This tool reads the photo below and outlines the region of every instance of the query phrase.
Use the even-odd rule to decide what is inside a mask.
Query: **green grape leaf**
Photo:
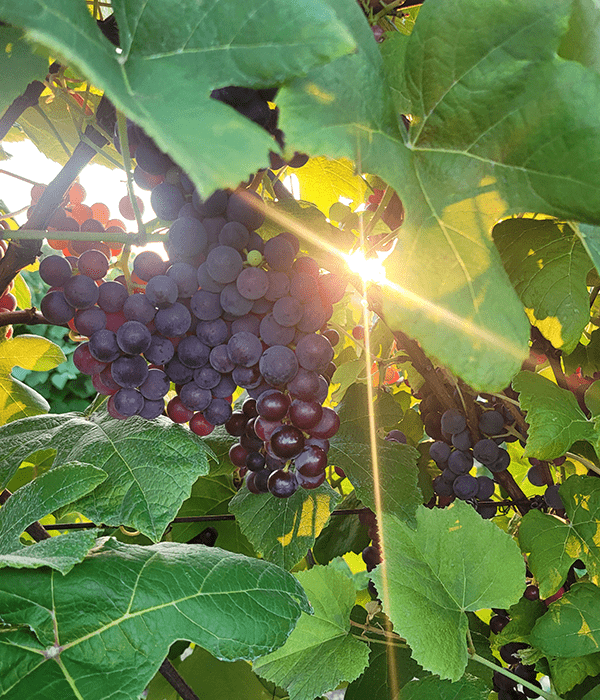
[[[577,559],[581,559],[585,564],[591,581],[600,586],[600,484],[595,477],[572,475],[560,486],[559,491],[570,522],[566,522],[552,516],[533,510],[526,514],[521,521],[518,538],[522,551],[528,554],[529,567],[539,584],[541,598],[551,597],[561,587],[571,566]]]
[[[269,493],[252,495],[244,485],[229,503],[229,511],[234,514],[243,534],[249,541],[259,555],[287,570],[291,569],[305,556],[328,521],[331,513],[341,498],[326,482],[316,489],[308,490],[300,488],[290,497],[284,499],[278,498]]]
[[[219,660],[200,647],[195,647],[192,653],[182,661],[178,659],[172,662],[175,667],[195,693],[204,700],[273,700],[273,693],[269,692],[253,672],[250,664],[244,661],[227,662]],[[159,672],[150,683],[144,700],[180,700],[180,696]],[[207,679],[215,679],[215,682],[207,683]]]
[[[14,100],[25,92],[28,84],[34,80],[44,81],[48,71],[48,61],[35,53],[30,45],[24,38],[22,30],[9,26],[0,26],[0,72],[3,76],[3,85],[0,97],[0,116]]]
[[[50,685],[55,696],[65,700],[102,700],[108,696],[136,699],[157,671],[173,641],[187,638],[221,659],[255,659],[284,644],[301,612],[310,610],[301,586],[292,576],[269,563],[204,546],[164,543],[143,547],[107,540],[101,550],[95,552],[64,577],[43,569],[32,571],[9,569],[0,577],[0,607],[3,623],[20,628],[0,635],[0,694],[8,700],[46,697]]]
[[[386,547],[384,554],[384,566],[380,566],[373,572],[374,582],[384,601],[384,605],[397,633],[404,637],[413,650],[414,659],[428,671],[453,681],[459,680],[465,671],[468,659],[466,636],[468,622],[465,612],[491,607],[507,607],[519,600],[525,585],[525,572],[523,558],[514,540],[494,524],[483,520],[470,506],[456,501],[450,508],[429,510],[421,505],[417,512],[417,529],[413,530],[395,517],[384,513],[380,527]]]
[[[571,657],[567,658],[553,657],[549,658],[548,662],[553,685],[557,692],[562,695],[584,681],[588,676],[592,677],[600,674],[600,652],[580,657]]]
[[[202,440],[189,431],[162,416],[152,422],[136,417],[123,421],[114,420],[102,411],[87,417],[74,413],[31,417],[14,422],[0,428],[0,438],[4,447],[0,460],[0,484],[6,485],[22,461],[33,452],[46,448],[53,448],[57,451],[56,462],[79,461],[89,463],[102,468],[109,477],[90,494],[72,502],[71,509],[81,513],[94,522],[114,526],[124,525],[139,530],[153,541],[159,540],[167,526],[190,493],[194,480],[208,472],[209,449]]]
[[[375,482],[371,440],[369,429],[369,411],[375,411],[375,424],[378,428],[387,427],[393,428],[402,417],[402,410],[392,397],[384,393],[378,394],[374,404],[369,404],[367,386],[356,384],[349,388],[338,409],[341,424],[338,433],[330,439],[329,463],[342,468],[354,486],[361,501],[372,510],[376,510],[375,489],[380,489],[383,511],[392,513],[414,526],[416,509],[422,502],[422,495],[418,486],[418,451],[413,447],[376,438],[374,445],[377,451],[379,480]]]
[[[353,163],[347,159],[334,160],[319,156],[311,159],[302,167],[294,171],[299,182],[300,192],[300,199],[312,202],[321,212],[328,216],[330,207],[342,197],[351,200],[354,204],[353,209],[364,201],[367,189],[366,182],[356,173]]]
[[[237,492],[233,484],[231,476],[217,476],[207,475],[199,478],[193,485],[190,497],[186,499],[177,513],[177,517],[227,514],[229,502]],[[173,523],[168,534],[169,541],[187,542],[203,531],[208,526],[215,528],[217,532],[217,545],[223,549],[250,556],[254,556],[254,550],[242,532],[236,519],[210,522]]]
[[[540,375],[530,372],[521,372],[513,379],[513,387],[520,395],[521,406],[527,413],[527,420],[530,425],[527,444],[523,453],[525,457],[533,457],[543,460],[550,460],[562,456],[576,441],[585,440],[595,445],[600,436],[593,422],[588,421],[571,392],[560,388],[556,384]]]
[[[573,585],[567,593],[550,605],[546,614],[538,619],[530,635],[530,642],[547,656],[570,657],[578,657],[597,652],[600,645],[600,590],[596,585],[586,582],[580,582]]]
[[[517,0],[467,1],[430,0],[421,8],[414,29],[401,51],[405,58],[395,75],[382,70],[382,59],[357,6],[351,25],[359,47],[355,54],[340,59],[286,85],[279,99],[282,129],[291,148],[355,159],[363,171],[376,173],[397,191],[407,210],[395,250],[386,260],[389,287],[382,305],[387,324],[418,339],[425,351],[477,388],[500,389],[509,382],[526,356],[529,327],[521,304],[505,272],[491,238],[491,228],[499,219],[518,212],[541,212],[558,218],[598,224],[599,196],[597,161],[600,147],[600,85],[595,74],[576,62],[559,59],[556,53],[569,19],[572,4],[544,0],[522,3]],[[409,105],[412,120],[408,134],[396,118],[390,88]],[[352,9],[340,0],[332,0],[332,5],[349,15]],[[569,125],[569,139],[564,138],[565,124]]]
[[[370,539],[365,526],[361,524],[358,515],[333,516],[323,529],[316,540],[313,547],[313,555],[320,564],[325,565],[337,557],[340,557],[351,551],[357,554],[361,553],[363,549],[369,545]],[[339,505],[339,509],[354,509],[361,508],[362,504],[353,490]]]
[[[508,609],[508,615],[511,621],[496,635],[492,635],[492,649],[498,652],[502,646],[511,642],[520,642],[529,644],[529,636],[536,622],[547,610],[546,606],[541,600],[531,601],[523,598]]]
[[[553,221],[525,218],[512,218],[499,223],[493,228],[493,238],[510,279],[525,308],[530,321],[556,347],[569,354],[577,345],[584,328],[589,322],[589,295],[586,284],[587,274],[593,266],[580,239],[570,226]]]
[[[583,375],[590,377],[600,368],[600,329],[596,329],[590,334],[589,343],[586,345],[580,344],[568,355],[562,356],[566,374],[573,374],[580,366]]]
[[[212,451],[215,457],[215,461],[211,461],[210,470],[210,475],[213,476],[231,474],[235,468],[229,458],[229,450],[234,443],[235,439],[228,434],[224,426],[216,426],[214,430],[207,436],[203,438],[204,442]]]
[[[61,465],[39,476],[15,492],[0,510],[0,568],[5,566],[32,567],[48,566],[66,574],[77,563],[83,559],[89,550],[94,545],[97,532],[87,532],[51,538],[25,547],[20,542],[20,536],[29,525],[66,504],[90,492],[107,478],[106,472],[91,465],[78,462],[74,462]]]
[[[18,308],[23,309],[31,308],[32,300],[31,293],[22,275],[18,274],[14,279],[15,285],[12,292],[16,298]]]
[[[49,411],[50,407],[47,401],[37,392],[11,376],[11,370],[17,366],[27,370],[40,371],[46,371],[54,368],[66,360],[65,356],[56,344],[45,338],[32,335],[22,335],[8,340],[0,340],[0,424],[8,423],[29,416],[35,416]]]
[[[402,687],[398,700],[430,700],[434,698],[438,700],[488,700],[490,689],[481,679],[466,674],[462,678],[455,682],[443,680],[436,676],[431,676],[411,681]]]
[[[363,671],[368,663],[369,648],[366,644],[356,639],[350,632],[350,615],[355,599],[355,590],[351,580],[343,574],[328,567],[316,567],[296,575],[314,609],[314,615],[302,614],[287,642],[277,650],[254,662],[253,668],[257,674],[287,690],[291,700],[312,700],[325,692],[335,689],[341,681],[354,681]]]
[[[560,56],[568,60],[577,61],[583,65],[600,73],[600,53],[598,49],[600,37],[600,6],[597,0],[574,0],[572,13],[570,18],[568,30],[562,40],[559,51]]]
[[[354,43],[343,25],[323,0],[308,0],[300,4],[289,0],[251,0],[242,4],[212,1],[202,4],[169,0],[129,0],[117,3],[114,9],[119,28],[121,53],[101,35],[84,3],[74,6],[70,0],[35,0],[25,8],[19,0],[4,0],[0,9],[3,18],[15,25],[24,27],[38,41],[65,58],[97,87],[105,90],[111,101],[156,140],[190,176],[204,194],[223,186],[235,186],[258,167],[268,165],[268,151],[273,148],[273,140],[267,132],[243,117],[226,104],[210,99],[211,90],[225,86],[272,87],[353,50]]]

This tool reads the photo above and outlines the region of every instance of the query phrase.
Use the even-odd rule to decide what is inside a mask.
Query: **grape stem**
[[[561,700],[560,696],[536,686],[521,678],[507,669],[492,662],[485,658],[480,656],[476,653],[470,653],[470,655],[473,660],[494,670],[506,676],[524,687],[528,688],[547,700]]]
[[[350,620],[350,625],[361,629],[367,632],[379,635],[403,644],[406,644],[406,640],[397,634],[393,632],[381,629],[377,627],[356,622],[354,620]]]
[[[0,173],[14,178],[25,182],[33,186],[38,185],[43,185],[44,183],[37,182],[25,177],[0,168]]]
[[[117,122],[122,156],[124,160],[125,170],[127,178],[127,189],[134,213],[136,222],[138,226],[138,232],[141,238],[147,232],[142,221],[141,216],[133,188],[134,183],[131,168],[131,161],[127,131],[126,118],[123,112],[117,110]]]
[[[181,676],[168,658],[166,658],[160,666],[159,671],[166,681],[170,684],[183,700],[199,700],[199,699],[192,689]]]
[[[74,231],[53,231],[49,232],[42,229],[19,229],[18,231],[14,230],[0,230],[0,240],[12,240],[18,237],[19,240],[45,240],[96,241],[103,236],[111,242],[142,246],[149,242],[164,242],[166,237],[165,234],[143,234],[143,236],[124,232],[120,233],[113,232],[107,233]]]

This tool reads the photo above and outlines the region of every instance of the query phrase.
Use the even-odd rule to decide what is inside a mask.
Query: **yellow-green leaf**
[[[321,211],[327,215],[332,204],[339,201],[340,196],[351,199],[357,205],[364,201],[367,186],[364,180],[356,174],[353,163],[345,158],[335,160],[324,157],[311,158],[302,168],[294,171],[299,181],[301,199],[314,203]]]

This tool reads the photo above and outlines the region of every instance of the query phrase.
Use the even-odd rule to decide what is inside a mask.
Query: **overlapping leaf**
[[[352,162],[346,159],[334,160],[323,157],[316,157],[310,159],[305,165],[296,172],[300,187],[300,198],[313,203],[327,216],[331,205],[339,201],[340,196],[353,201],[355,207],[363,202],[367,188],[365,181],[356,174]]]
[[[397,633],[405,638],[412,649],[415,660],[428,671],[456,682],[464,674],[468,659],[466,637],[468,623],[465,613],[491,607],[507,607],[519,600],[524,588],[524,561],[513,539],[489,521],[483,521],[471,507],[458,501],[451,508],[430,510],[421,506],[417,512],[417,529],[413,530],[393,516],[384,514],[382,525],[384,540],[391,543],[384,554],[385,564],[374,571],[374,581],[388,607],[387,612]]]
[[[330,441],[329,462],[342,468],[356,489],[358,496],[365,505],[375,510],[375,489],[379,489],[383,509],[414,526],[416,509],[422,502],[422,496],[418,486],[418,451],[412,447],[386,441],[377,437],[374,446],[377,451],[379,481],[375,482],[371,440],[369,429],[369,411],[375,411],[375,422],[378,428],[393,427],[402,418],[402,411],[398,404],[388,394],[380,394],[373,405],[369,404],[366,386],[356,384],[349,388],[338,410],[341,423],[340,430]]]
[[[268,134],[224,104],[210,100],[211,89],[230,85],[270,87],[353,50],[354,45],[344,26],[322,0],[308,0],[301,4],[291,1],[210,2],[206,3],[172,0],[124,0],[114,5],[120,35],[121,53],[100,33],[84,3],[73,4],[70,0],[35,0],[25,6],[18,0],[1,0],[0,17],[17,26],[25,27],[36,39],[67,59],[98,87],[105,90],[113,103],[147,131],[178,162],[206,194],[220,186],[234,186],[259,167],[267,165],[267,153],[274,143]]]
[[[546,598],[554,594],[562,585],[572,564],[579,558],[585,563],[591,581],[600,585],[600,485],[595,477],[574,476],[568,478],[559,489],[569,519],[568,523],[552,516],[535,511],[531,511],[524,516],[519,529],[519,543],[523,552],[528,554],[529,566],[539,584],[541,598]]]
[[[43,540],[29,546],[21,545],[19,537],[29,525],[66,504],[88,493],[105,480],[107,473],[91,465],[76,462],[62,465],[38,477],[18,490],[0,510],[0,567],[31,568],[47,566],[66,574],[79,562],[84,558],[95,542],[97,531],[85,531]]]
[[[301,612],[310,610],[300,584],[290,575],[269,563],[198,545],[163,543],[146,547],[127,545],[108,539],[102,550],[94,553],[63,578],[46,570],[7,570],[0,579],[0,618],[10,626],[0,636],[0,695],[8,700],[26,697],[37,700],[48,697],[49,687],[60,700],[102,700],[110,696],[133,700],[145,689],[166,655],[170,644],[177,639],[189,639],[221,659],[254,659],[282,645],[293,628]]]
[[[0,425],[28,416],[35,416],[49,411],[50,407],[46,400],[37,392],[11,376],[10,371],[16,366],[35,371],[46,371],[59,365],[66,359],[59,347],[46,338],[29,335],[23,335],[0,342]]]
[[[229,503],[229,511],[235,515],[242,532],[252,545],[257,553],[269,561],[289,570],[302,559],[328,521],[331,512],[341,498],[326,482],[315,490],[298,489],[291,497],[284,499],[277,498],[269,493],[256,495],[249,492],[244,485]]]
[[[597,652],[600,645],[600,588],[589,582],[581,582],[573,585],[569,591],[551,605],[546,615],[538,619],[530,635],[530,642],[548,656],[567,657],[578,657]]]
[[[0,439],[4,447],[0,460],[0,484],[5,485],[16,471],[22,460],[35,451],[46,448],[57,449],[56,462],[78,461],[86,462],[103,469],[109,477],[89,495],[74,501],[72,508],[95,522],[114,526],[125,525],[137,529],[154,541],[159,539],[183,502],[190,494],[192,485],[198,477],[207,473],[210,452],[202,440],[166,418],[160,418],[150,422],[135,417],[123,422],[112,419],[106,413],[98,413],[86,418],[79,414],[71,413],[26,418],[0,428]]]
[[[586,284],[586,278],[592,264],[580,239],[569,226],[552,221],[526,218],[506,219],[493,228],[493,238],[502,258],[503,264],[516,291],[525,307],[530,320],[554,346],[568,353],[575,348],[585,327],[589,322],[589,296]]]
[[[595,445],[599,437],[598,430],[593,422],[589,421],[578,405],[574,395],[570,392],[561,388],[541,375],[530,372],[522,372],[513,379],[513,387],[520,395],[521,406],[527,413],[527,420],[530,426],[524,456],[545,460],[549,460],[562,456],[575,442],[583,440]]]
[[[45,80],[48,69],[48,62],[43,57],[36,55],[28,42],[24,39],[22,31],[16,28],[7,26],[0,26],[0,72],[3,77],[3,87],[0,96],[0,117],[12,101],[24,93],[29,83],[34,80]]]
[[[320,564],[327,564],[336,557],[340,557],[350,551],[360,554],[370,541],[367,532],[367,528],[361,524],[358,515],[332,517],[318,537],[313,548],[313,555]],[[362,504],[353,490],[339,505],[340,509],[356,509],[362,507]]]
[[[430,676],[426,678],[411,681],[403,687],[398,697],[399,700],[429,700],[434,697],[438,700],[487,700],[489,696],[489,688],[479,679],[467,674],[462,678],[453,683],[435,676]]]
[[[358,53],[312,72],[307,79],[294,81],[281,96],[282,126],[291,142],[299,149],[355,158],[364,170],[378,173],[397,190],[407,209],[397,248],[387,261],[388,278],[394,285],[384,306],[386,321],[418,338],[425,349],[476,387],[501,388],[518,369],[525,353],[528,330],[522,307],[505,274],[489,234],[493,223],[512,212],[537,211],[569,219],[598,223],[599,199],[598,150],[600,83],[596,75],[576,63],[559,60],[555,54],[569,18],[571,2],[500,0],[489,2],[435,0],[424,5],[405,47],[390,49],[391,58],[406,56],[404,63],[386,74],[403,110],[410,107],[412,122],[408,136],[395,121],[377,50],[360,16],[351,24],[360,47]],[[341,11],[344,3],[331,1]]]
[[[325,692],[335,689],[340,682],[353,680],[361,674],[368,662],[369,649],[366,644],[356,639],[350,632],[350,613],[354,604],[355,590],[351,580],[343,574],[328,567],[317,567],[296,575],[314,609],[314,615],[302,614],[287,642],[279,649],[255,662],[253,667],[256,673],[288,691],[291,700],[312,700]]]

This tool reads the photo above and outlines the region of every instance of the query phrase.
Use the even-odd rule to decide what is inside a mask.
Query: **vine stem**
[[[37,182],[25,177],[0,168],[0,173],[14,178],[25,182],[32,185],[32,186],[37,185],[43,185],[44,183]]]
[[[138,232],[140,236],[145,235],[146,231],[141,216],[133,188],[134,183],[131,168],[131,160],[129,148],[126,119],[124,112],[117,111],[117,120],[121,151],[124,162],[125,170],[127,178],[127,189],[134,213],[136,222],[138,226]]]
[[[0,240],[11,240],[15,239],[26,240],[49,240],[96,241],[103,236],[111,242],[122,243],[128,245],[144,245],[148,242],[164,242],[167,235],[158,233],[141,235],[123,232],[119,233],[114,232],[108,233],[73,231],[54,231],[50,232],[39,229],[30,229],[6,230],[2,229],[0,232]]]
[[[395,633],[375,627],[350,620],[350,625],[371,633],[376,634],[401,643],[406,643],[406,640]]]
[[[175,690],[180,695],[183,700],[199,700],[199,698],[192,689],[181,676],[167,657],[160,666],[159,671],[167,681]]]
[[[4,327],[8,325],[36,325],[40,324],[49,325],[57,325],[52,323],[36,310],[35,306],[30,309],[0,312],[0,327]]]
[[[559,696],[550,691],[546,691],[539,687],[534,685],[514,674],[507,669],[492,662],[485,658],[480,656],[476,653],[472,653],[471,658],[475,661],[492,669],[502,674],[515,681],[519,684],[535,692],[540,696],[548,700],[562,700]]]
[[[569,452],[565,452],[565,456],[578,461],[589,469],[593,471],[600,476],[600,468],[592,462],[584,457],[581,456],[574,453]]]

